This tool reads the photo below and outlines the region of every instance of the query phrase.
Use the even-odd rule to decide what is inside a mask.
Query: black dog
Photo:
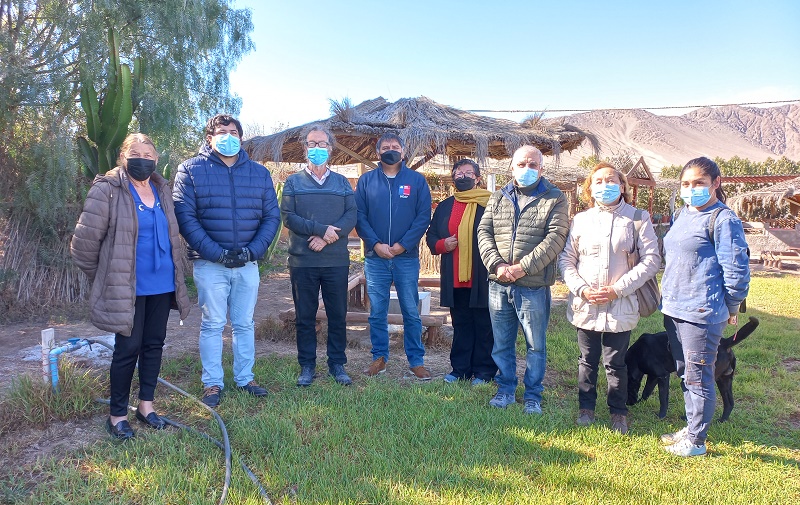
[[[659,388],[660,410],[658,416],[663,419],[666,415],[669,401],[669,380],[671,372],[676,372],[676,365],[669,348],[667,331],[654,334],[644,334],[628,349],[625,360],[628,373],[628,406],[648,399],[657,384]],[[749,316],[749,321],[732,336],[721,340],[715,365],[715,378],[724,406],[719,422],[723,422],[727,420],[734,406],[732,383],[736,365],[736,359],[732,347],[748,337],[759,326],[759,319]],[[640,400],[638,397],[639,389],[644,375],[648,375]]]

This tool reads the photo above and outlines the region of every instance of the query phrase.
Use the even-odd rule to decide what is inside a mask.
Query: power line
[[[566,109],[552,110],[546,109],[524,110],[490,110],[486,109],[478,110],[467,110],[467,112],[478,113],[529,113],[544,112],[548,113],[559,112],[588,112],[602,110],[617,111],[640,110],[659,110],[674,109],[695,108],[712,107],[735,106],[754,105],[777,104],[791,103],[800,101],[800,99],[795,99],[791,100],[768,101],[756,102],[750,102],[730,104],[715,104],[697,105],[675,106],[644,107],[632,108],[615,108],[593,109]]]

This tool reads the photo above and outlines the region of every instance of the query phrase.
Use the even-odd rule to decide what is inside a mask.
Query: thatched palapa
[[[727,202],[730,207],[741,216],[745,218],[777,218],[789,216],[800,217],[800,176],[793,179],[777,183],[767,187],[733,196]]]
[[[301,130],[312,124],[323,124],[335,134],[337,143],[330,161],[332,165],[363,163],[374,167],[378,158],[375,148],[376,141],[383,134],[389,132],[398,134],[406,143],[406,157],[413,162],[412,168],[416,168],[440,153],[452,159],[471,157],[483,165],[487,158],[501,159],[510,157],[517,148],[526,144],[535,145],[543,154],[556,156],[564,150],[570,151],[580,145],[588,135],[574,127],[556,122],[546,122],[536,118],[519,123],[513,121],[480,116],[437,103],[426,97],[400,99],[392,103],[380,97],[352,106],[346,101],[332,104],[333,116],[328,119],[291,128],[272,135],[254,137],[244,142],[243,146],[252,158],[261,162],[305,162],[304,150],[298,141]]]

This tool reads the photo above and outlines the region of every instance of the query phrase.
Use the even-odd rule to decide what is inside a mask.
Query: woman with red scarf
[[[477,243],[477,227],[491,193],[478,187],[480,180],[480,169],[477,163],[468,159],[463,159],[455,163],[452,174],[456,192],[437,206],[427,233],[426,242],[433,255],[441,255],[440,278],[440,305],[449,308],[454,332],[450,356],[452,371],[443,378],[449,383],[459,380],[471,380],[474,386],[492,381],[498,369],[491,356],[494,341],[488,307],[488,274],[481,260]]]

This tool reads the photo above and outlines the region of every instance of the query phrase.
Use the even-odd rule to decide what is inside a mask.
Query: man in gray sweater
[[[327,163],[336,141],[330,130],[318,125],[312,125],[300,135],[308,163],[307,167],[287,178],[284,187],[280,206],[283,221],[289,232],[289,266],[296,317],[296,338],[301,371],[297,381],[297,386],[310,386],[316,376],[316,314],[319,307],[318,297],[321,289],[328,323],[327,350],[329,373],[338,384],[347,385],[353,383],[345,371],[346,321],[348,290],[349,254],[347,245],[349,232],[355,227],[357,215],[353,189],[345,177],[330,170]]]

